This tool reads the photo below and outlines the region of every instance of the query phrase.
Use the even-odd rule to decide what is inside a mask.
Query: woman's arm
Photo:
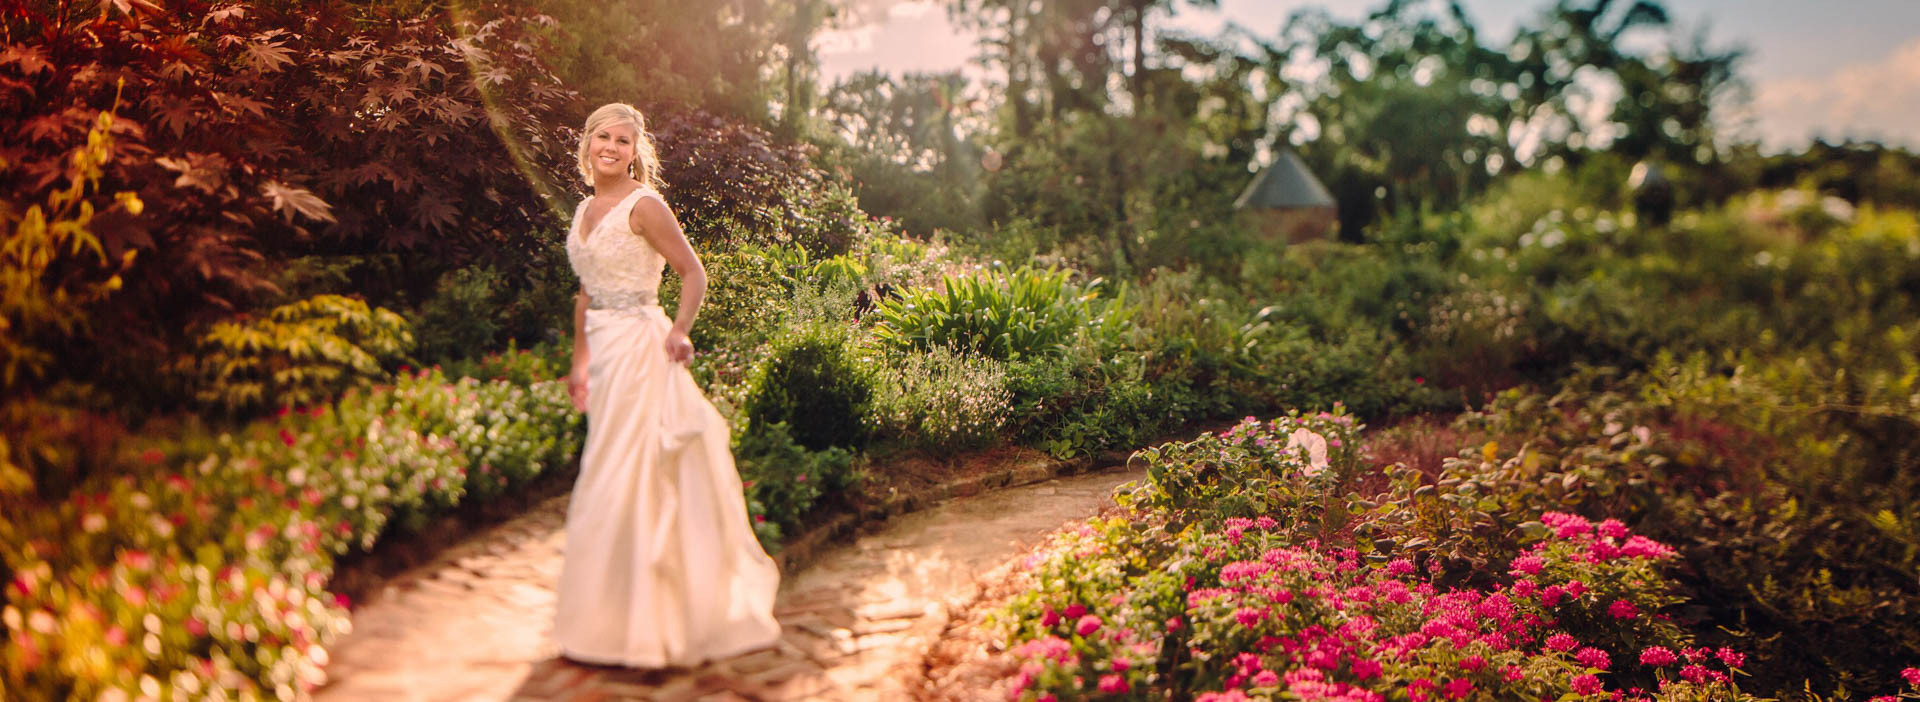
[[[669,357],[676,362],[685,362],[691,359],[692,347],[688,337],[706,292],[707,280],[703,265],[691,247],[671,210],[657,195],[642,196],[633,208],[629,223],[633,231],[640,233],[680,276],[682,282],[678,308],[672,330],[666,342]]]
[[[572,365],[568,377],[568,392],[577,411],[586,412],[589,353],[584,330],[586,313],[590,301],[583,288],[576,296],[573,315],[573,344]]]

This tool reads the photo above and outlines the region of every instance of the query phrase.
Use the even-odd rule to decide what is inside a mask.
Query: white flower
[[[1288,448],[1304,450],[1309,460],[1309,464],[1303,469],[1303,473],[1309,476],[1318,475],[1328,467],[1327,442],[1325,438],[1316,433],[1304,428],[1298,428],[1289,437]]]

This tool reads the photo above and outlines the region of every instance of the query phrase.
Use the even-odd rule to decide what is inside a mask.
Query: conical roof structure
[[[1293,149],[1283,147],[1274,162],[1257,176],[1235,202],[1236,209],[1283,209],[1336,207],[1336,202],[1321,182],[1313,176]]]

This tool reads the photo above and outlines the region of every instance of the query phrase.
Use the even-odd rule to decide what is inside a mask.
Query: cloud
[[[1756,84],[1753,112],[1763,141],[1769,148],[1796,148],[1815,135],[1834,140],[1850,137],[1881,140],[1910,147],[1920,147],[1920,38],[1899,46],[1880,60],[1850,64],[1824,76],[1777,79]]]

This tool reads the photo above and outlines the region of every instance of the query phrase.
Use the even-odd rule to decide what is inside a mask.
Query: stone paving
[[[749,700],[908,700],[926,650],[947,626],[951,612],[976,597],[979,576],[1024,551],[1066,521],[1095,515],[1117,485],[1144,477],[1144,471],[1115,468],[1059,478],[957,499],[891,520],[874,532],[822,553],[811,566],[784,579],[775,611],[785,630],[778,646],[691,669],[641,671],[580,665],[559,658],[550,638],[554,591],[562,556],[565,497],[544,503],[525,515],[452,549],[435,563],[400,576],[354,612],[354,632],[335,644],[327,671],[332,681],[315,695],[321,701],[527,701],[659,700],[663,702]]]

